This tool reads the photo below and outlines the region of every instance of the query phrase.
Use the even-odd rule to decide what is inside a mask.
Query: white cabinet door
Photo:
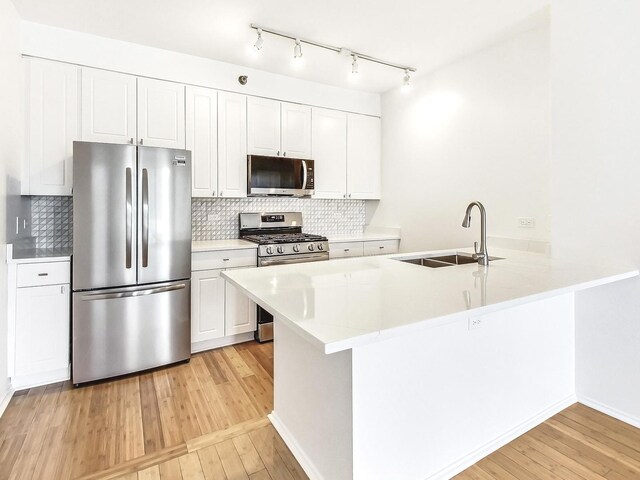
[[[128,75],[101,70],[86,68],[82,68],[82,126],[81,130],[82,140],[86,141],[123,144],[136,142],[136,77]]]
[[[381,155],[381,123],[379,118],[355,114],[348,114],[347,139],[347,197],[354,199],[380,199]]]
[[[281,105],[281,148],[283,156],[295,158],[310,159],[312,156],[312,142],[311,137],[312,117],[311,106],[283,103]]]
[[[221,270],[206,270],[202,271],[192,272],[191,289],[191,327],[192,331],[191,338],[192,343],[225,337],[225,280],[220,276]]]
[[[217,157],[218,153],[217,138],[217,91],[211,89],[186,86],[186,149],[192,151],[192,197],[215,197],[217,192]]]
[[[69,331],[70,327],[69,306],[70,300],[69,285],[50,285],[48,286],[18,288],[16,295],[15,358],[15,376],[32,375],[67,368],[69,364]]]
[[[79,117],[79,68],[73,65],[30,58],[27,62],[27,161],[22,193],[29,195],[70,195],[72,191],[72,173],[73,141],[80,140]]]
[[[138,78],[137,96],[138,114],[138,137],[141,145],[159,147],[185,149],[185,86],[177,83],[145,78]]]
[[[317,108],[312,109],[312,142],[313,158],[315,162],[315,191],[314,198],[333,199],[346,197],[347,153],[347,114],[343,112]]]
[[[275,156],[281,154],[281,123],[280,102],[272,100],[254,97],[249,97],[247,107],[247,142],[249,154]]]
[[[247,193],[247,97],[243,95],[224,92],[219,92],[218,97],[218,195],[222,197],[246,197]]]
[[[225,303],[226,307],[225,318],[225,334],[226,336],[255,331],[257,324],[257,308],[256,304],[234,286],[227,282],[226,287],[226,299]]]

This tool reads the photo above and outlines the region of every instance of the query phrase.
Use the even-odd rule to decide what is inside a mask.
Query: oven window
[[[297,189],[301,189],[303,179],[302,164],[300,160],[274,157],[267,157],[253,156],[251,160],[251,188]]]

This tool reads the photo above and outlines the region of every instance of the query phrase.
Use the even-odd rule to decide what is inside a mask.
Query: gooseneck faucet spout
[[[486,225],[486,211],[483,205],[479,201],[474,201],[468,205],[462,225],[465,228],[469,228],[471,224],[471,212],[474,206],[478,207],[481,217],[481,238],[480,247],[478,250],[478,242],[474,242],[474,259],[476,259],[480,265],[489,265],[489,256],[487,250]]]

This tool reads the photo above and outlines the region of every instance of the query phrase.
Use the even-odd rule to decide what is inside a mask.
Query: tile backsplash
[[[362,233],[365,225],[365,200],[327,200],[280,198],[267,198],[215,199],[193,198],[192,203],[192,224],[193,240],[212,240],[237,238],[239,231],[239,212],[285,211],[302,211],[304,226],[304,232],[330,236],[335,235],[346,235]],[[73,212],[72,197],[50,196],[31,196],[31,220],[32,234],[35,239],[36,248],[63,248],[72,247]]]

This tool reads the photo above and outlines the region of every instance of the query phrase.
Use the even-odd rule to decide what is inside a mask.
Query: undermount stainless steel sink
[[[413,258],[397,259],[403,262],[433,268],[438,268],[450,266],[478,263],[479,262],[470,255],[457,253],[453,254],[439,256],[419,258]],[[489,257],[489,261],[500,260],[503,258],[497,257]]]

